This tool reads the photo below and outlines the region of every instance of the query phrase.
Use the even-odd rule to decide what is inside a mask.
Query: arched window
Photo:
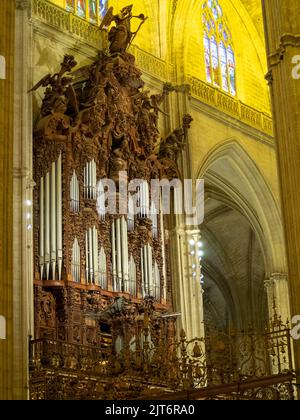
[[[66,7],[67,11],[71,12],[84,19],[86,19],[92,23],[99,24],[106,12],[108,3],[108,0],[66,0]]]
[[[203,37],[204,43],[204,53],[206,77],[206,81],[234,96],[236,95],[236,80],[235,57],[232,44],[232,37],[221,7],[219,4],[219,0],[206,0],[203,5],[203,23],[204,33]]]

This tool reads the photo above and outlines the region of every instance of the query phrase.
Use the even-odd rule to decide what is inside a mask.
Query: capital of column
[[[268,290],[276,285],[276,283],[283,282],[287,282],[288,280],[288,275],[285,273],[275,273],[271,275],[270,278],[265,280],[264,283],[265,289]]]
[[[295,48],[299,48],[300,46],[300,36],[298,33],[297,35],[291,34],[285,34],[281,37],[280,41],[280,45],[278,49],[270,54],[269,55],[269,62],[271,67],[272,67],[276,66],[282,62],[286,53],[286,49],[289,47]]]
[[[29,0],[15,0],[16,4],[16,9],[20,10],[24,10],[28,9],[29,5]]]

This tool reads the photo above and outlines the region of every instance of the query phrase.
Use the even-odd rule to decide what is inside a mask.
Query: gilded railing
[[[187,81],[191,88],[191,96],[197,99],[220,110],[230,116],[273,137],[273,125],[271,116],[263,113],[222,92],[202,81],[192,76],[188,76]],[[96,48],[100,48],[103,43],[103,35],[97,26],[90,23],[61,8],[46,0],[32,0],[32,12],[34,16],[48,24],[83,39],[86,43]],[[142,70],[164,81],[172,81],[172,77],[174,66],[135,46],[131,46],[130,51],[135,55],[137,64]]]
[[[202,81],[194,77],[190,76],[188,78],[188,83],[191,88],[191,95],[205,103],[212,106],[237,119],[249,125],[262,131],[271,136],[273,136],[273,124],[271,116],[263,113],[224,93]]]
[[[293,389],[294,381],[292,359],[290,330],[288,325],[284,326],[277,314],[265,333],[259,333],[252,329],[247,332],[227,334],[207,331],[205,338],[198,338],[188,341],[183,330],[178,341],[174,338],[166,342],[165,337],[150,335],[151,329],[145,324],[140,336],[124,338],[123,348],[117,353],[113,345],[106,347],[91,347],[54,340],[43,339],[30,342],[30,390],[32,399],[66,399],[75,397],[74,390],[75,384],[79,392],[76,399],[84,399],[82,393],[86,387],[89,391],[88,399],[110,398],[117,399],[131,398],[135,399],[147,394],[152,388],[159,392],[178,393],[176,392],[208,391],[214,396],[230,394],[234,399],[237,395],[241,399],[294,399]],[[244,391],[232,389],[238,383],[245,386]],[[121,387],[123,394],[118,393]],[[132,394],[133,388],[137,391]]]

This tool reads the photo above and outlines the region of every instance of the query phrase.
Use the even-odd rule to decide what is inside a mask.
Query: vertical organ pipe
[[[51,192],[51,204],[50,208],[51,220],[51,261],[52,275],[52,279],[55,280],[56,274],[57,253],[56,230],[56,218],[58,211],[56,204],[56,187],[57,189],[56,180],[56,166],[55,162],[52,163],[51,176],[50,188]]]
[[[88,167],[89,167],[88,171],[89,175],[89,184],[88,182],[89,188],[89,199],[93,198],[92,197],[92,162],[89,162]]]
[[[41,178],[40,185],[40,210],[39,208],[40,214],[40,242],[40,279],[43,280],[44,270],[45,259],[44,256],[44,178]]]
[[[44,249],[45,261],[46,275],[46,279],[49,280],[50,260],[50,177],[49,173],[47,173],[45,179],[45,236]]]
[[[86,232],[86,283],[89,283],[89,271],[90,273],[89,264],[89,248],[88,233],[88,229]]]
[[[93,159],[93,199],[97,198],[96,197],[96,190],[97,178],[96,180],[97,176],[96,167],[96,163]]]
[[[87,191],[86,187],[87,189],[87,170],[85,165],[84,170],[84,197],[87,198],[86,191]]]
[[[57,219],[56,223],[57,233],[56,237],[57,243],[57,250],[58,272],[58,279],[61,280],[62,278],[62,263],[63,255],[62,232],[62,157],[60,153],[56,166],[57,169],[56,174],[56,186],[57,198],[56,202],[57,208]],[[55,229],[55,226],[52,228]]]
[[[78,242],[78,246],[77,248],[78,252],[77,259],[77,273],[78,281],[80,284],[81,280],[81,267],[80,262],[81,264],[80,248],[79,244]]]
[[[129,264],[128,245],[128,234],[127,223],[125,217],[123,217],[124,233],[125,250],[124,263],[124,280],[128,285],[129,279]]]
[[[95,226],[93,229],[93,264],[94,276],[94,280],[95,284],[99,285],[99,280],[98,255],[98,232]]]
[[[112,239],[112,255],[113,281],[113,286],[115,292],[116,290],[117,273],[116,256],[116,245],[115,226],[115,221],[113,221],[111,229]]]
[[[71,211],[73,212],[77,211],[75,209],[75,171],[74,171],[71,179],[70,188],[70,193]]]
[[[72,259],[71,272],[73,281],[76,281],[75,268],[75,241],[74,241],[72,249]]]
[[[154,292],[153,287],[153,271],[152,252],[152,248],[148,243],[147,248],[148,266],[148,275],[149,293],[152,297]]]
[[[128,292],[128,283],[129,279],[128,272],[128,243],[127,228],[127,224],[124,216],[120,219],[121,225],[121,232],[122,260],[122,274],[124,285],[124,290]]]
[[[93,262],[93,246],[92,229],[89,229],[88,231],[89,243],[88,241],[89,251],[89,266],[90,272],[89,277],[91,285],[92,284],[94,283],[94,279]]]
[[[143,260],[144,258],[144,286],[145,296],[148,296],[149,294],[149,287],[148,278],[148,261],[147,250],[147,246],[144,246],[143,249],[144,255]]]
[[[122,291],[122,264],[121,245],[121,223],[120,219],[117,219],[116,222],[116,232],[117,252],[117,267],[118,287],[118,291]]]
[[[160,218],[160,226],[162,245],[161,243],[162,249],[163,269],[163,294],[162,298],[165,299],[166,299],[167,293],[166,294],[167,291],[166,286],[167,288],[166,281],[166,263],[165,244],[165,240],[164,221],[164,216],[162,211],[161,209]],[[161,208],[162,210],[162,206],[161,204]]]
[[[144,288],[145,283],[145,279],[144,262],[144,249],[142,246],[141,251],[141,284],[142,292],[142,296],[145,297],[145,286]]]
[[[134,229],[134,205],[133,200],[131,195],[129,195],[128,204],[128,229],[129,231],[133,231]]]
[[[77,206],[76,211],[79,212],[80,210],[80,197],[79,186],[79,182],[77,176],[76,177],[76,192],[77,202]]]

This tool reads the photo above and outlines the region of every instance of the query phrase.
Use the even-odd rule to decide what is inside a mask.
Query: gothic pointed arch
[[[214,187],[214,190],[223,193],[227,200],[231,201],[231,206],[237,208],[246,217],[260,241],[263,250],[267,275],[276,272],[280,272],[286,268],[286,260],[284,254],[284,241],[282,224],[280,210],[268,184],[255,162],[251,158],[238,141],[234,139],[230,139],[214,149],[203,159],[203,163],[199,169],[197,178],[205,178],[208,184]]]

